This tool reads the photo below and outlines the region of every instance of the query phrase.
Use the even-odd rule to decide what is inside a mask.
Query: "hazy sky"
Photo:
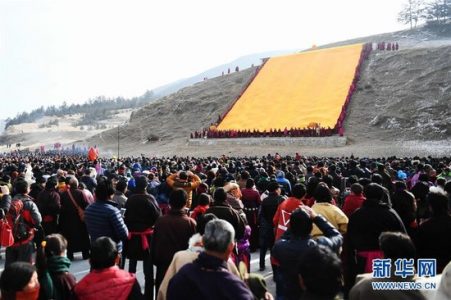
[[[207,69],[233,60],[244,55],[271,50],[298,49],[351,38],[398,30],[407,27],[396,23],[396,16],[405,0],[326,0],[322,1],[280,0],[229,0],[225,1],[205,0],[148,0],[142,1],[126,0],[122,1],[84,0],[71,1],[61,0],[0,0],[0,99],[1,103],[0,118],[13,117],[19,112],[53,104],[81,102],[98,95],[131,97],[141,95],[148,89],[196,74]]]

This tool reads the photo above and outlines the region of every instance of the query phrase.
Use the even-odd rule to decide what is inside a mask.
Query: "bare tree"
[[[451,15],[451,1],[449,0],[434,0],[432,1],[427,3],[425,10],[425,17],[427,20],[434,21],[437,23],[446,23],[447,19],[449,19]]]
[[[404,4],[403,9],[399,12],[398,17],[398,22],[405,24],[410,24],[410,29],[415,28],[418,22],[422,16],[424,10],[425,4],[424,0],[409,0]]]

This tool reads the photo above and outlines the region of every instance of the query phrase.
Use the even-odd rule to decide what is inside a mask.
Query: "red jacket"
[[[291,213],[297,208],[302,206],[303,204],[301,200],[293,197],[290,197],[282,202],[278,207],[273,219],[273,223],[276,231],[275,234],[275,239],[276,241],[281,238],[284,232],[289,228],[289,224]]]
[[[241,199],[245,208],[257,208],[261,205],[261,200],[259,192],[255,189],[251,188],[243,188],[245,189],[241,189],[242,197]]]
[[[117,300],[126,300],[131,292],[136,280],[135,274],[132,274],[120,269],[116,266],[114,266],[109,268],[100,270],[93,270],[87,275],[73,288],[77,299],[82,300],[116,299]]]
[[[363,203],[366,199],[362,194],[358,195],[350,194],[345,198],[342,210],[348,217],[356,210],[361,207]]]

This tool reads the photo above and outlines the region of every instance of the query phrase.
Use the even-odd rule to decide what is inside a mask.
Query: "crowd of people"
[[[251,130],[217,130],[213,124],[210,128],[195,132],[191,133],[190,137],[191,139],[222,138],[245,138],[254,137],[258,138],[273,137],[320,137],[331,136],[338,133],[337,129],[328,127],[328,128],[321,127],[318,123],[307,128],[292,128],[276,129],[264,130],[262,131],[257,129]]]
[[[219,130],[218,126],[254,79],[267,60],[264,61],[261,67],[257,69],[254,75],[234,101],[223,114],[219,116],[215,123],[213,123],[207,128],[190,133],[190,139],[197,139],[238,138],[244,138],[255,137],[259,138],[270,137],[323,137],[335,135],[344,136],[344,124],[351,98],[356,90],[358,82],[360,78],[363,62],[367,59],[373,49],[372,43],[367,43],[362,46],[362,50],[356,66],[354,76],[349,88],[336,123],[334,127],[323,127],[320,123],[312,122],[306,127],[288,128],[272,128],[268,130],[250,129],[238,130],[240,129]],[[388,43],[387,49],[390,50],[392,46]],[[377,49],[381,49],[381,45],[377,44]],[[393,42],[393,51],[395,46]]]
[[[331,299],[424,299],[428,295],[419,290],[377,290],[370,288],[375,279],[375,262],[381,259],[399,260],[435,259],[437,274],[444,274],[432,299],[449,299],[451,295],[449,276],[451,269],[451,157],[434,158],[430,157],[397,158],[317,157],[270,155],[259,157],[135,157],[119,159],[90,160],[85,156],[45,153],[21,155],[17,153],[0,156],[0,170],[2,234],[0,243],[5,247],[5,267],[0,279],[1,299]],[[250,268],[250,252],[259,253],[259,271],[272,269],[276,290],[274,296],[269,292],[264,278]],[[69,269],[75,253],[81,253],[82,259],[89,259],[91,272],[78,282]],[[421,279],[413,273],[400,277],[393,268],[381,281],[416,282]],[[143,290],[135,275],[138,261],[143,263],[144,283]],[[8,225],[13,240],[5,238]],[[268,252],[271,258],[269,267],[266,258]],[[123,270],[128,259],[128,270]]]
[[[380,50],[385,51],[383,50],[391,51],[395,51],[399,50],[399,46],[398,42],[379,42],[381,43],[377,43],[377,50]]]

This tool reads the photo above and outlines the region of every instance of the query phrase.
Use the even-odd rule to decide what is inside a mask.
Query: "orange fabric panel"
[[[250,85],[219,125],[218,130],[243,129],[257,130],[281,129],[295,127],[306,127],[313,122],[319,123],[323,127],[334,127],[339,116],[350,86],[354,77],[361,53],[363,44],[355,44],[347,46],[303,52],[297,54],[270,58]]]

